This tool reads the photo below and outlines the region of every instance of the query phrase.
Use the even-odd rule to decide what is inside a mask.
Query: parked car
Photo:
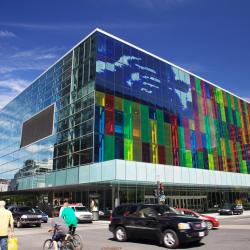
[[[81,205],[72,205],[70,206],[75,212],[75,214],[78,220],[78,222],[88,222],[92,223],[93,219],[93,215],[85,206]]]
[[[47,214],[38,208],[37,208],[32,209],[36,212],[34,213],[37,213],[41,215],[42,216],[41,219],[42,222],[47,223],[48,221],[48,214]]]
[[[35,212],[33,208],[28,206],[13,206],[8,209],[12,212],[14,220],[14,225],[19,228],[20,228],[24,225],[35,225],[40,228],[41,224],[42,215],[36,212]]]
[[[151,239],[157,240],[161,244],[168,248],[172,249],[176,248],[181,244],[187,242],[199,242],[209,233],[205,222],[197,218],[183,215],[174,209],[166,205],[136,204],[124,204],[115,208],[110,219],[109,230],[113,233],[114,237],[117,241],[122,242],[134,237],[138,238]]]
[[[192,210],[188,209],[181,208],[177,208],[176,210],[181,212],[185,215],[195,217],[200,219],[206,222],[208,230],[210,230],[214,228],[218,228],[220,224],[218,219],[211,216],[203,215],[196,212]]]
[[[242,205],[230,204],[224,204],[218,211],[220,215],[230,215],[239,214],[243,214],[243,212],[244,210]]]

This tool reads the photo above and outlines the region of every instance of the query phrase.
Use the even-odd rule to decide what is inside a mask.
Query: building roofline
[[[23,92],[29,87],[43,75],[47,72],[61,60],[71,52],[78,46],[83,42],[86,40],[97,31],[114,39],[128,45],[145,53],[159,60],[177,68],[200,79],[224,91],[244,101],[250,105],[250,101],[247,100],[223,88],[218,85],[211,82],[206,79],[195,74],[171,62],[141,48],[116,36],[101,29],[97,27],[95,29],[82,39],[74,46],[68,51],[63,55],[55,62],[45,70],[28,85],[22,92],[18,94],[8,103],[0,109],[0,114],[4,108],[10,103],[14,100]]]
[[[110,37],[128,45],[145,53],[153,57],[171,65],[186,72],[187,73],[192,75],[214,86],[236,97],[250,104],[250,101],[247,100],[223,88],[218,85],[211,82],[206,79],[195,74],[173,63],[160,57],[137,46],[120,38],[101,29],[97,28],[96,27],[96,31],[98,31]]]

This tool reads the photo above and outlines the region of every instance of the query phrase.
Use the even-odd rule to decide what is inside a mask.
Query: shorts
[[[58,241],[62,239],[64,239],[64,238],[66,235],[62,233],[59,232],[55,233],[55,234],[52,238],[53,241]]]

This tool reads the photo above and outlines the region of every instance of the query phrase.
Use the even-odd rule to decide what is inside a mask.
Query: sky
[[[45,0],[41,1],[27,0],[0,0],[0,108],[4,106],[30,84],[39,75],[89,33],[97,27],[102,29],[138,46],[196,74],[250,101],[250,0],[244,0],[121,0],[76,0],[72,1],[60,0]]]

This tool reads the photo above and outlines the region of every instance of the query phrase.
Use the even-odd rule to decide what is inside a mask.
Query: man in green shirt
[[[73,235],[75,234],[75,232],[77,225],[77,219],[74,211],[70,206],[69,208],[69,204],[68,202],[64,202],[64,208],[62,212],[61,216],[65,221],[65,222],[69,228],[69,232]]]

